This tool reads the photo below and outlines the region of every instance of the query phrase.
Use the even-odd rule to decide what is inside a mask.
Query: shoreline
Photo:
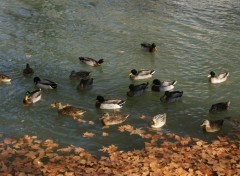
[[[8,176],[15,175],[19,175],[23,176],[28,175],[48,175],[52,176],[61,175],[68,176],[89,175],[179,175],[227,175],[236,176],[240,174],[240,167],[239,163],[240,157],[240,151],[239,147],[240,141],[240,137],[237,133],[234,140],[224,136],[219,136],[211,144],[197,138],[183,137],[173,134],[164,134],[161,132],[156,132],[156,134],[143,133],[138,130],[129,129],[126,125],[121,132],[130,132],[130,134],[139,135],[147,140],[143,149],[130,151],[120,151],[117,146],[113,145],[102,147],[99,151],[103,152],[103,156],[96,156],[91,154],[81,147],[71,146],[64,148],[60,148],[59,145],[50,139],[44,140],[40,140],[35,136],[30,136],[26,135],[17,139],[0,137],[0,175]]]

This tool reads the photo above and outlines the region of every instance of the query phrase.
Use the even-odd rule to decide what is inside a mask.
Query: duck
[[[78,84],[77,89],[88,89],[92,88],[93,82],[93,78],[83,78],[82,80],[81,78],[79,85]]]
[[[92,58],[86,57],[79,57],[80,62],[84,63],[91,66],[96,67],[100,66],[104,61],[104,59],[102,59],[98,60],[98,61]]]
[[[89,76],[91,72],[85,71],[81,71],[77,72],[74,70],[72,70],[70,75],[69,78],[72,79],[80,79],[89,77]]]
[[[183,91],[171,91],[173,92],[166,91],[164,95],[160,98],[161,102],[165,102],[163,103],[168,102],[174,102],[178,100],[182,97],[183,93]]]
[[[23,103],[27,105],[30,105],[35,103],[41,100],[41,89],[36,90],[31,92],[29,91],[26,92],[26,95],[24,99],[23,98]]]
[[[174,87],[177,82],[176,80],[165,81],[161,81],[158,79],[154,79],[152,83],[152,88],[151,86],[152,91],[159,92],[163,92],[168,91],[174,89]]]
[[[147,79],[152,77],[155,72],[155,70],[146,69],[142,69],[138,71],[136,69],[132,69],[129,75],[129,77],[133,80]]]
[[[240,120],[232,118],[233,117],[226,117],[223,119],[227,119],[227,120],[235,130],[240,131]]]
[[[154,43],[150,44],[150,43],[143,42],[145,43],[141,43],[141,47],[147,51],[152,52],[152,53],[156,51],[157,51],[156,44]]]
[[[222,119],[220,120],[216,120],[212,121],[208,120],[204,120],[202,124],[199,126],[202,126],[204,131],[209,132],[216,132],[220,130],[221,130],[221,129],[223,125],[224,120]]]
[[[54,82],[47,79],[41,79],[38,77],[34,77],[34,82],[38,88],[47,89],[56,89],[57,88],[57,84]]]
[[[0,73],[0,82],[7,83],[11,82],[11,78],[8,76],[2,73]]]
[[[226,111],[228,110],[230,105],[230,101],[226,101],[228,102],[223,102],[217,103],[212,105],[209,111],[211,113],[216,113]]]
[[[29,75],[34,73],[34,71],[30,66],[27,62],[26,67],[23,71],[24,76],[25,75]]]
[[[159,114],[153,117],[152,121],[151,122],[151,127],[154,128],[160,128],[166,124],[166,113],[162,114]]]
[[[131,97],[136,96],[141,96],[145,91],[148,87],[148,81],[147,83],[137,84],[139,85],[130,84],[129,87],[130,90],[127,92],[127,96]]]
[[[96,98],[96,104],[95,104],[97,108],[104,109],[119,109],[123,107],[123,104],[127,101],[118,99],[113,99],[105,100],[103,96],[99,95]]]
[[[77,119],[77,117],[82,116],[86,111],[82,109],[68,104],[64,105],[60,102],[56,102],[56,103],[51,104],[51,107],[54,107],[52,108],[57,107],[58,109],[58,113],[65,115],[71,116],[73,119]]]
[[[210,83],[217,84],[217,83],[221,83],[226,81],[229,75],[229,72],[225,72],[218,75],[215,74],[215,72],[211,71],[208,76],[209,78]]]
[[[102,121],[103,125],[108,126],[110,125],[114,125],[122,123],[129,117],[129,114],[115,114],[115,113],[110,115],[109,113],[104,113],[99,119]]]

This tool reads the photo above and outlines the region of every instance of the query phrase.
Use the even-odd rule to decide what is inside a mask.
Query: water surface
[[[0,84],[1,97],[0,120],[0,132],[7,136],[21,136],[25,134],[36,135],[42,139],[52,138],[64,146],[71,144],[83,147],[92,152],[96,152],[102,146],[113,144],[124,150],[142,148],[144,140],[137,136],[118,132],[119,125],[104,129],[98,118],[102,113],[110,111],[95,109],[95,99],[97,95],[102,95],[107,98],[117,98],[126,99],[126,103],[120,113],[129,113],[131,117],[123,124],[129,124],[135,127],[148,131],[148,120],[140,119],[141,115],[153,116],[159,113],[167,113],[167,124],[162,130],[167,133],[171,132],[185,136],[197,137],[209,141],[216,138],[220,134],[228,134],[232,128],[226,122],[221,132],[214,134],[204,134],[199,126],[204,119],[219,119],[229,116],[239,119],[239,100],[240,90],[238,84],[239,80],[240,16],[240,4],[238,0],[204,1],[197,2],[193,0],[181,1],[164,0],[138,1],[97,0],[87,1],[63,0],[59,1],[53,0],[42,1],[38,0],[9,0],[0,2],[0,71],[12,77],[12,84]],[[151,82],[156,78],[163,80],[173,79],[178,81],[175,90],[184,90],[184,95],[178,103],[164,104],[159,100],[163,93],[151,92],[150,88],[143,96],[131,98],[126,96],[129,84],[134,83]],[[34,76],[52,79],[60,85],[57,90],[43,92],[42,100],[30,107],[23,106],[22,100],[27,90],[33,91],[35,87],[32,80]],[[94,125],[77,122],[66,116],[58,115],[56,109],[50,108],[50,104],[57,101],[68,103],[88,110],[83,119],[94,122]],[[79,91],[75,89],[79,81],[71,81],[68,77],[72,70],[89,70],[94,80],[94,85],[92,89],[87,91]],[[138,81],[131,81],[128,77],[129,71],[134,68],[139,69],[144,68],[156,70],[153,79]],[[210,85],[206,76],[212,70],[217,72],[230,71],[228,82],[216,85]],[[97,59],[104,58],[106,62],[99,69],[80,64],[78,56],[89,56]],[[228,100],[232,101],[228,112],[212,115],[207,112],[212,104]],[[154,54],[144,52],[140,47],[141,42],[155,42],[159,50]],[[26,77],[21,73],[27,62],[34,68],[35,72],[33,76]],[[95,134],[95,138],[83,138],[82,134],[87,131]],[[102,131],[110,133],[108,137],[101,136]]]

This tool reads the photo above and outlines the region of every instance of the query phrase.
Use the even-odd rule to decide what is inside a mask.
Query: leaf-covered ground
[[[180,176],[192,176],[201,175],[208,176],[219,175],[240,176],[240,152],[239,147],[240,143],[240,139],[237,134],[233,140],[226,137],[220,137],[211,143],[207,143],[199,139],[187,137],[182,137],[172,134],[164,134],[160,132],[151,133],[147,133],[139,129],[135,129],[129,125],[119,126],[119,132],[129,132],[130,135],[138,135],[146,139],[145,146],[142,150],[120,151],[117,146],[113,145],[103,147],[99,150],[107,154],[98,157],[91,154],[81,147],[70,146],[66,148],[60,148],[58,144],[51,140],[40,141],[36,136],[30,136],[26,135],[18,139],[0,137],[0,175],[3,176],[26,176],[40,175],[55,176],[66,176],[99,175],[103,176],[114,175],[138,176],[142,175],[151,176],[161,176],[165,175],[169,176],[173,175]],[[82,137],[95,137],[94,134],[85,132]],[[103,131],[102,136],[109,136]]]

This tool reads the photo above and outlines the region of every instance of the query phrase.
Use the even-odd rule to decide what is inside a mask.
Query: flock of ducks
[[[161,102],[166,103],[174,102],[180,99],[183,95],[183,91],[173,91],[175,85],[178,81],[174,80],[161,81],[157,79],[153,79],[151,90],[157,92],[164,92],[164,95],[160,99]],[[23,100],[24,105],[30,105],[35,103],[41,100],[42,89],[46,90],[51,89],[56,89],[58,85],[55,82],[48,79],[41,79],[38,77],[34,77],[33,81],[38,89],[31,92],[27,91]],[[50,105],[54,107],[58,108],[58,113],[70,116],[74,119],[76,119],[81,116],[86,112],[85,110],[68,104],[64,105],[59,102],[57,102]],[[86,71],[81,71],[77,72],[73,70],[70,75],[69,78],[73,80],[80,80],[80,84],[76,87],[79,89],[88,89],[92,87],[93,82],[93,78],[90,77],[90,72]],[[102,109],[112,109],[114,110],[122,108],[126,100],[114,99],[105,99],[103,96],[99,95],[96,98],[96,107]],[[104,125],[113,125],[118,124],[123,122],[127,119],[129,115],[123,114],[118,114],[114,113],[110,115],[109,113],[104,113],[100,118],[100,119]],[[140,70],[132,69],[128,77],[133,80],[141,80],[151,78],[155,72],[155,70],[142,69]],[[213,121],[209,120],[204,120],[201,125],[206,132],[214,132],[219,131],[222,127],[224,120],[217,120]],[[131,84],[129,86],[129,90],[126,95],[130,97],[137,96],[141,96],[145,91],[148,87],[149,83],[149,82],[138,84],[137,85]],[[166,118],[167,116],[165,112],[164,114],[158,114],[152,118],[150,126],[153,128],[159,128],[163,127],[166,123]],[[208,75],[210,83],[215,84],[221,83],[227,80],[229,74],[228,72],[217,75],[212,71]],[[104,59],[99,59],[98,61],[92,58],[86,57],[79,57],[80,62],[88,65],[94,67],[102,66],[101,65],[104,61]],[[209,111],[211,113],[226,111],[229,107],[230,101],[226,102],[222,102],[212,105]],[[155,43],[142,43],[141,46],[144,49],[149,52],[155,52],[157,49]],[[4,74],[0,73],[0,83],[6,83],[11,81],[10,77]],[[26,68],[23,70],[23,74],[26,75],[33,74],[34,70],[30,68],[29,64],[26,64]]]

